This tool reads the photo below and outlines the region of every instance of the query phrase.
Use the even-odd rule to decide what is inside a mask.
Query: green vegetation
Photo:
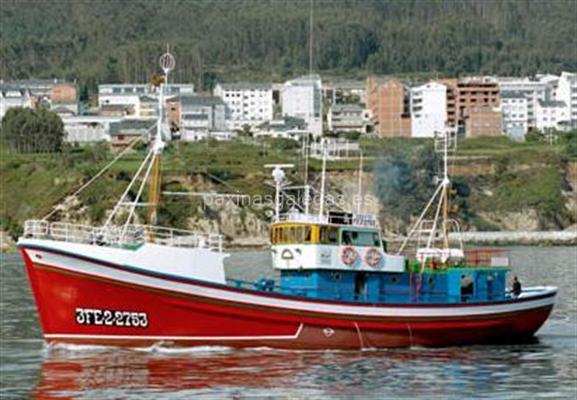
[[[173,76],[176,80],[194,82],[201,88],[209,88],[217,80],[278,80],[308,71],[309,1],[261,1],[253,0],[219,1],[202,0],[153,2],[146,0],[92,2],[67,0],[46,2],[15,0],[3,0],[0,9],[0,54],[2,78],[61,77],[80,80],[82,97],[88,96],[99,82],[147,82],[157,70],[157,57],[169,42],[178,62]],[[533,1],[529,0],[478,1],[408,0],[357,1],[353,0],[315,0],[314,5],[314,69],[325,75],[363,77],[368,73],[425,76],[473,74],[519,75],[577,69],[575,49],[577,45],[577,3],[572,0]]]
[[[31,152],[36,153],[57,152],[61,150],[64,137],[64,126],[62,121],[58,115],[43,108],[35,109],[15,107],[8,110],[2,119],[0,129],[0,140],[11,150],[19,152]]]
[[[568,159],[564,144],[558,143],[552,146],[544,142],[516,143],[504,139],[485,139],[465,140],[460,144],[458,164],[467,169],[453,179],[452,213],[478,229],[499,229],[498,225],[479,216],[484,212],[522,212],[529,209],[537,210],[543,228],[563,227],[575,221],[566,209],[561,189],[566,187],[563,165]],[[163,191],[217,191],[221,193],[260,195],[272,193],[272,189],[266,182],[270,180],[270,171],[264,168],[264,164],[291,163],[296,167],[287,171],[290,182],[302,181],[303,162],[299,146],[290,146],[283,140],[259,141],[240,139],[228,142],[206,141],[191,143],[169,143],[163,157]],[[112,159],[107,143],[84,147],[64,147],[60,154],[22,154],[2,146],[0,158],[0,181],[4,189],[1,193],[0,227],[14,236],[18,235],[24,220],[43,217],[67,196],[73,193]],[[385,214],[406,221],[422,209],[434,189],[433,176],[440,174],[439,161],[434,154],[430,140],[370,139],[362,138],[361,145],[366,158],[365,169],[374,173],[375,191],[383,203]],[[101,223],[126,187],[144,156],[147,149],[140,147],[119,161],[104,175],[79,195],[79,203],[68,208],[66,215],[56,214],[54,218],[76,218],[84,222]],[[203,210],[201,198],[165,196],[159,210],[159,223],[182,227],[186,225],[186,216],[196,216]],[[329,162],[328,168],[334,171],[349,172],[351,179],[356,179],[357,160]],[[310,159],[311,175],[321,170],[321,160]],[[477,171],[475,165],[480,159],[492,168]],[[263,210],[246,210],[260,215]],[[138,209],[141,217],[145,209]]]

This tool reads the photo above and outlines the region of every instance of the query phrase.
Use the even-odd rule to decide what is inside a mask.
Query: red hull
[[[133,284],[71,271],[56,266],[33,262],[23,249],[28,274],[35,298],[46,342],[137,347],[145,347],[160,343],[167,346],[187,346],[210,345],[241,347],[254,347],[263,346],[294,349],[348,349],[422,346],[431,347],[502,342],[513,339],[520,340],[532,337],[548,317],[553,307],[552,303],[515,311],[466,316],[424,317],[398,317],[345,316],[319,312],[314,302],[310,301],[310,310],[290,310],[270,307],[242,304],[228,300],[210,298]],[[75,317],[78,308],[104,310],[126,310],[147,314],[147,326],[108,326],[104,324],[80,324]],[[232,292],[236,289],[222,289]]]

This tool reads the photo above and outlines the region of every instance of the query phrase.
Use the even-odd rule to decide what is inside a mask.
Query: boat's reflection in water
[[[546,357],[539,357],[548,347],[535,343],[530,345],[486,349],[482,347],[437,349],[417,349],[365,351],[301,352],[261,349],[236,350],[223,348],[197,348],[182,350],[155,349],[144,351],[108,348],[88,349],[51,348],[46,350],[40,380],[33,393],[34,397],[43,399],[88,397],[95,398],[152,398],[158,395],[174,394],[179,399],[202,395],[228,398],[262,396],[284,397],[373,395],[449,397],[459,394],[465,396],[483,393],[498,384],[506,388],[511,384],[518,384],[520,379],[531,383],[530,375],[553,367]],[[533,353],[537,358],[519,358],[519,354]],[[540,368],[534,369],[536,359]]]

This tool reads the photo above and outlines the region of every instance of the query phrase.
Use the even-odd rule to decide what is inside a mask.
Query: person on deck
[[[522,292],[522,286],[517,276],[514,276],[512,288],[512,292],[515,297],[518,297]]]

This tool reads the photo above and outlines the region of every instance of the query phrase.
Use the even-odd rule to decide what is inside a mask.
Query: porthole
[[[399,282],[399,281],[398,277],[394,276],[391,279],[391,283],[396,284],[400,283]]]
[[[339,272],[332,272],[331,275],[331,279],[335,281],[341,281],[342,279],[342,274]]]
[[[433,285],[434,281],[434,278],[433,277],[429,277],[427,282],[428,282],[429,285]]]

